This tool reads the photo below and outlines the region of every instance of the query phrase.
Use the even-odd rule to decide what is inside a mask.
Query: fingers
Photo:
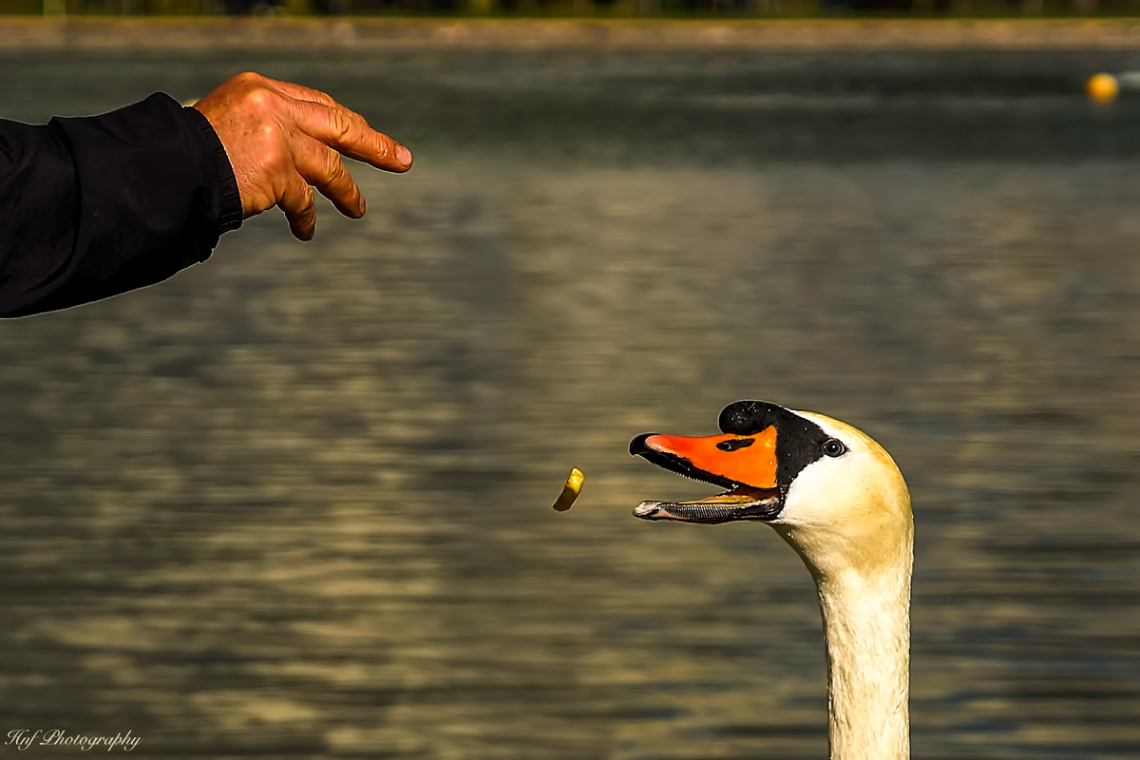
[[[305,241],[311,240],[315,234],[316,216],[315,202],[313,188],[299,175],[295,175],[295,182],[290,182],[284,189],[278,204],[287,217],[292,234],[300,240]]]
[[[284,210],[294,235],[303,240],[311,239],[315,231],[315,199],[312,185],[329,198],[341,213],[354,218],[364,215],[364,199],[341,158],[340,153],[389,171],[404,172],[412,166],[411,152],[393,139],[370,128],[364,118],[341,105],[324,92],[248,72],[234,77],[194,105],[209,120],[225,149],[236,177],[245,219],[278,204]]]
[[[372,130],[360,115],[335,103],[330,106],[310,101],[294,100],[293,104],[295,121],[298,127],[307,134],[341,153],[388,171],[403,172],[411,168],[413,157],[408,149],[385,134]]]
[[[303,132],[340,152],[383,169],[399,172],[407,171],[413,162],[411,152],[405,147],[386,135],[371,129],[363,117],[338,103],[326,93],[297,84],[261,77],[264,84],[295,102],[297,125]]]
[[[352,218],[358,218],[363,215],[365,209],[363,196],[338,153],[330,148],[306,136],[300,136],[291,141],[293,160],[297,170],[306,183],[316,186],[324,196],[330,199],[341,213]]]

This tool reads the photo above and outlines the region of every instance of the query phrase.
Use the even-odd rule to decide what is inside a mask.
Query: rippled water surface
[[[839,417],[865,429],[893,452],[912,487],[917,523],[912,717],[916,758],[1130,758],[1140,753],[1140,256],[1140,96],[1095,109],[1079,93],[1089,72],[1140,68],[1138,54],[559,53],[405,51],[267,56],[8,56],[0,59],[0,114],[27,120],[107,109],[163,88],[188,100],[244,67],[329,90],[416,150],[416,169],[402,178],[356,170],[371,204],[367,218],[351,223],[324,206],[315,242],[296,244],[275,212],[226,237],[211,260],[155,288],[61,314],[0,323],[0,728],[143,737],[133,756],[611,760],[818,758],[826,755],[825,668],[814,589],[798,558],[765,526],[645,524],[629,516],[640,499],[711,492],[626,455],[627,440],[644,430],[712,434],[720,407],[738,398],[762,398]],[[549,509],[572,465],[587,472],[585,492],[569,514]],[[27,757],[75,757],[77,748],[34,747]]]

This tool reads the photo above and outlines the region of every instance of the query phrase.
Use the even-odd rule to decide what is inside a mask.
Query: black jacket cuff
[[[205,150],[212,160],[208,160],[211,166],[207,167],[210,172],[217,191],[211,201],[212,210],[218,219],[219,231],[223,233],[239,229],[243,219],[243,209],[234,171],[225,149],[212,126],[203,114],[193,107],[184,107],[184,113],[197,128]]]

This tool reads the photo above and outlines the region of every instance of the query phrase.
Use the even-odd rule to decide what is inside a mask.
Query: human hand
[[[248,218],[279,204],[289,221],[292,233],[300,240],[311,240],[315,231],[316,215],[314,186],[345,215],[357,219],[365,213],[365,200],[341,159],[342,154],[391,172],[405,172],[413,165],[410,150],[383,134],[372,130],[361,116],[346,108],[322,92],[248,72],[232,78],[192,106],[208,119],[221,141],[233,167],[243,207],[243,218]]]

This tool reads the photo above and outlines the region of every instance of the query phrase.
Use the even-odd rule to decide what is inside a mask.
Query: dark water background
[[[1080,96],[1092,71],[1140,69],[1140,53],[685,53],[400,51],[317,55],[6,55],[0,59],[0,114],[26,120],[109,109],[162,88],[189,100],[245,67],[321,87],[415,149],[416,169],[402,178],[356,170],[371,204],[364,221],[339,219],[326,204],[314,243],[296,244],[275,211],[226,238],[211,260],[156,288],[67,312],[0,325],[0,728],[144,737],[133,756],[617,760],[825,757],[825,665],[813,586],[795,555],[764,527],[643,524],[629,515],[642,498],[710,493],[625,454],[629,438],[646,430],[709,434],[724,403],[754,397],[827,413],[862,427],[892,451],[911,485],[917,517],[912,718],[916,758],[1131,758],[1140,752],[1140,94],[1097,109]],[[549,509],[571,465],[587,472],[584,496],[567,515]],[[75,757],[78,748],[35,747],[22,757]]]

